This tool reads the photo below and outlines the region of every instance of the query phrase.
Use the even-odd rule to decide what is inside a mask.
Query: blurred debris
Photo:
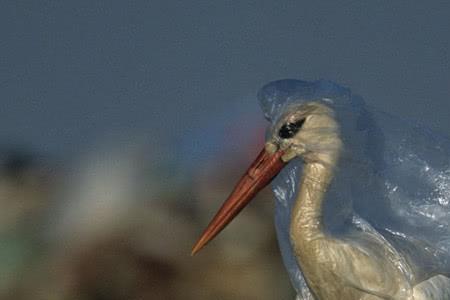
[[[1,156],[0,172],[1,240],[0,299],[102,299],[106,300],[123,299],[292,299],[293,295],[279,258],[272,222],[272,203],[270,192],[262,195],[260,201],[249,207],[241,218],[227,230],[223,236],[196,257],[189,256],[190,249],[201,228],[227,194],[241,171],[235,168],[243,158],[232,158],[233,162],[204,162],[195,170],[188,170],[176,164],[160,149],[132,146],[101,149],[77,163],[58,170],[47,168],[49,161],[38,160],[26,151],[11,152]]]

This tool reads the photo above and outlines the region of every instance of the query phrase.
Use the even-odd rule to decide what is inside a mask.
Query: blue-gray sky
[[[31,146],[38,151],[60,155],[76,154],[104,135],[158,134],[171,140],[197,132],[217,115],[226,122],[226,116],[247,111],[252,115],[260,112],[254,95],[260,86],[270,80],[290,77],[309,80],[326,78],[347,86],[365,98],[370,104],[392,113],[419,120],[450,134],[450,33],[450,4],[446,1],[150,1],[4,1],[0,5],[0,143],[18,143]]]

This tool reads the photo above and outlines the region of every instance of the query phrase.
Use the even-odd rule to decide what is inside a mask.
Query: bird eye
[[[280,129],[278,134],[279,136],[280,137],[284,139],[292,138],[301,128],[305,120],[304,118],[296,122],[292,123],[287,123],[283,125]]]

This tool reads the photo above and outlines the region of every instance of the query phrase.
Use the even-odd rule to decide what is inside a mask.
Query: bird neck
[[[291,240],[295,242],[307,242],[324,236],[323,223],[323,202],[334,173],[334,170],[339,154],[337,150],[335,153],[331,153],[320,160],[316,160],[305,163],[302,176],[299,185],[299,191],[291,216],[291,229],[290,227]]]

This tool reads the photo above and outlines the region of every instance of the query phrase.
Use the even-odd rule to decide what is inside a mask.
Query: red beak
[[[228,198],[223,204],[192,249],[192,255],[196,254],[200,250],[229,224],[236,215],[254,198],[257,193],[270,183],[273,178],[277,175],[286,164],[281,158],[285,152],[279,150],[272,154],[263,149],[244,175],[237,184]]]

